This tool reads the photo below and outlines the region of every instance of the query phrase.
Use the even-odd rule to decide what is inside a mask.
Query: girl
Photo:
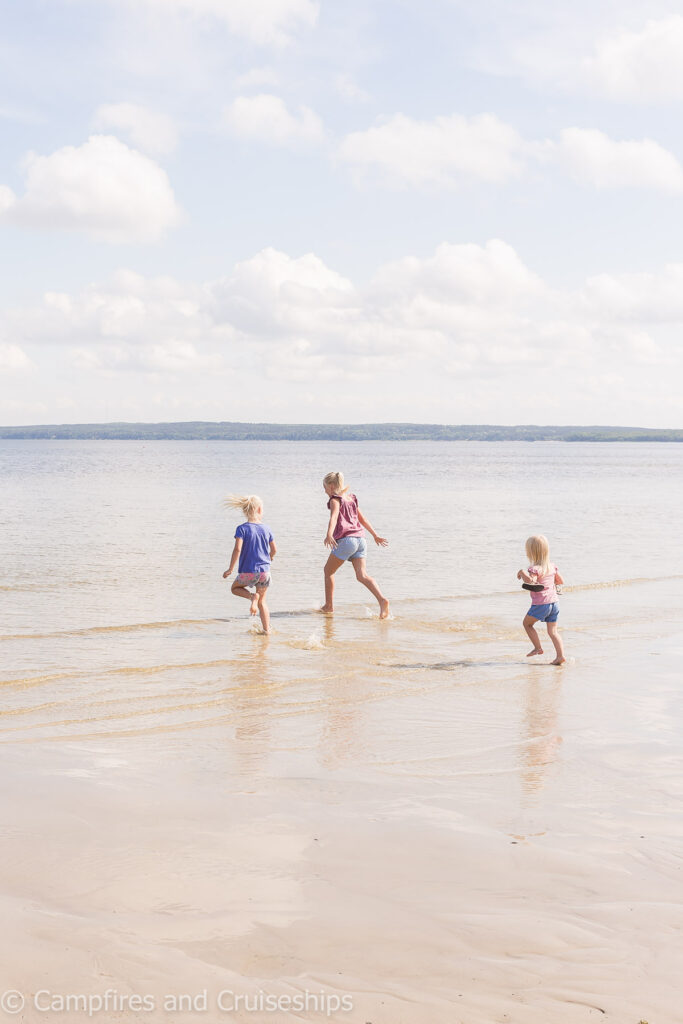
[[[327,506],[330,510],[330,518],[324,544],[332,550],[324,569],[325,593],[325,602],[320,611],[329,614],[333,613],[334,574],[346,560],[351,561],[358,579],[378,600],[381,620],[389,617],[389,603],[379,589],[375,580],[366,573],[366,546],[363,527],[371,534],[378,546],[387,547],[388,540],[379,536],[361,513],[356,496],[349,493],[342,472],[330,472],[323,478],[323,486],[328,498]]]
[[[248,521],[238,526],[235,533],[235,543],[232,553],[229,567],[223,574],[224,579],[231,575],[239,559],[238,574],[230,589],[234,595],[248,599],[251,603],[250,611],[251,615],[259,614],[264,633],[270,633],[270,621],[269,610],[266,603],[266,593],[271,581],[270,571],[271,561],[277,551],[271,530],[262,523],[263,503],[257,495],[243,496],[230,495],[225,501],[225,506],[231,508],[239,508]],[[249,590],[250,586],[255,588],[253,595]]]
[[[541,655],[543,651],[535,626],[539,622],[546,622],[549,637],[555,649],[556,657],[551,664],[560,665],[565,662],[562,640],[557,630],[557,622],[559,611],[557,586],[563,584],[564,581],[557,567],[549,561],[549,543],[544,535],[535,535],[528,538],[525,548],[527,557],[531,564],[528,570],[520,569],[516,577],[528,584],[542,585],[543,589],[531,594],[531,606],[523,621],[524,628],[534,647],[526,657]]]

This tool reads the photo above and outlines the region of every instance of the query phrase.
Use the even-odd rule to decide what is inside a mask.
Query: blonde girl
[[[270,567],[277,550],[271,530],[262,523],[263,503],[257,495],[244,496],[230,495],[224,502],[225,507],[239,509],[247,520],[238,526],[235,533],[235,543],[232,553],[229,567],[223,574],[224,579],[231,576],[237,564],[238,572],[230,591],[236,596],[248,599],[251,603],[250,610],[251,615],[259,615],[264,633],[270,633],[270,617],[265,595],[271,582]],[[249,592],[252,586],[255,593]]]
[[[328,497],[327,507],[331,511],[324,543],[331,551],[324,569],[325,602],[320,611],[329,614],[333,613],[334,574],[346,561],[350,561],[354,568],[357,580],[369,590],[379,603],[380,619],[386,619],[389,615],[389,603],[380,590],[376,582],[366,571],[366,543],[364,535],[364,527],[369,532],[378,546],[387,547],[387,539],[378,535],[360,510],[355,494],[350,493],[341,471],[327,473],[323,480],[324,490]]]
[[[542,535],[533,535],[527,539],[525,547],[527,558],[530,564],[528,569],[519,569],[517,576],[531,590],[531,606],[523,621],[523,628],[534,646],[526,657],[531,657],[544,654],[535,626],[540,622],[546,622],[548,635],[554,647],[556,656],[551,665],[562,665],[565,661],[563,645],[557,627],[559,610],[557,586],[561,585],[564,581],[556,565],[550,562],[548,539]]]

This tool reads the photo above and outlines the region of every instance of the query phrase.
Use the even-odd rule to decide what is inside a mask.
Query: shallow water
[[[599,992],[617,1021],[634,976],[624,962],[660,963],[657,984],[637,1010],[668,1021],[677,980],[661,947],[680,902],[681,699],[683,446],[660,444],[362,443],[0,442],[3,529],[0,745],[8,820],[19,817],[16,834],[5,834],[5,861],[24,865],[6,893],[27,892],[45,912],[80,922],[84,952],[79,971],[91,978],[92,921],[114,978],[137,978],[139,970],[121,967],[107,916],[115,910],[139,936],[124,956],[163,977],[189,948],[204,972],[238,955],[231,936],[248,937],[253,959],[236,969],[239,979],[320,977],[357,993],[358,1020],[397,1022],[406,999],[412,1020],[451,1021],[457,1005],[467,1020],[572,1021],[594,1012]],[[337,615],[319,617],[327,513],[320,477],[342,467],[371,522],[390,539],[390,548],[369,550],[368,567],[392,602],[392,619],[380,623],[374,601],[345,568],[337,574]],[[226,492],[260,492],[279,548],[269,595],[274,633],[263,638],[223,579],[237,519],[220,507]],[[551,554],[567,580],[560,619],[569,661],[559,670],[527,657],[520,622],[528,603],[515,578],[527,534],[542,530],[551,538]],[[50,889],[44,881],[56,849],[67,864],[62,888]],[[372,935],[376,954],[354,961],[350,933]],[[569,962],[575,1000],[552,980]],[[56,806],[76,825],[66,835],[46,811]],[[648,914],[648,941],[634,925],[633,906]],[[591,941],[569,939],[582,903],[582,924]],[[526,988],[510,972],[510,956],[529,973]],[[107,847],[98,840],[106,821],[119,822]],[[318,878],[324,878],[327,910],[319,907]],[[520,859],[511,875],[506,860],[511,849]],[[239,901],[241,884],[252,892],[248,906]],[[192,857],[179,837],[194,835]],[[158,846],[166,867],[151,867]],[[74,807],[88,807],[86,825]]]

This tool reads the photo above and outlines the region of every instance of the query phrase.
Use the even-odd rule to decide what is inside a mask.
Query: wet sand
[[[342,606],[335,621],[306,613],[275,616],[272,639],[251,635],[248,619],[138,624],[130,634],[85,637],[79,659],[59,672],[6,676],[0,736],[3,818],[1,845],[2,986],[26,993],[25,1021],[47,1018],[30,1004],[36,992],[149,995],[157,1008],[99,1013],[106,1020],[253,1020],[328,1019],[326,1013],[222,1012],[215,1004],[221,992],[352,996],[353,1010],[332,1012],[329,1019],[378,1024],[558,1024],[594,1020],[672,1023],[680,1019],[678,936],[681,917],[681,820],[680,579],[616,585],[609,613],[597,587],[568,592],[564,635],[570,662],[560,670],[526,658],[513,593],[485,603],[440,601],[418,616],[410,601],[397,602],[392,622],[382,624],[357,605]],[[165,994],[204,995],[209,1009],[195,1013],[164,1010]],[[139,672],[116,664],[115,651],[134,641]],[[50,1019],[87,1020],[78,1009]]]

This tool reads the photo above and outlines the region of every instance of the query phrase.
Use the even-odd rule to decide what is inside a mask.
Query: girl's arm
[[[554,579],[554,583],[557,585],[563,585],[565,581],[559,571],[560,570],[556,570]]]
[[[231,575],[238,561],[243,542],[241,538],[237,538],[231,555],[230,564],[229,568],[222,574],[224,579]]]
[[[363,515],[358,508],[358,519],[361,524],[371,535],[374,539],[376,544],[379,546],[388,546],[388,541],[386,538],[379,536],[374,530],[372,526],[369,522]]]
[[[271,560],[274,558],[277,552],[277,548],[275,543],[273,539],[270,542],[269,548]]]
[[[332,500],[330,515],[326,536],[324,541],[324,545],[329,547],[333,550],[337,547],[337,543],[333,536],[339,515],[340,506],[340,502]]]
[[[520,569],[517,574],[517,579],[522,580],[526,583],[531,584],[537,582],[536,578],[532,577],[525,569]]]

